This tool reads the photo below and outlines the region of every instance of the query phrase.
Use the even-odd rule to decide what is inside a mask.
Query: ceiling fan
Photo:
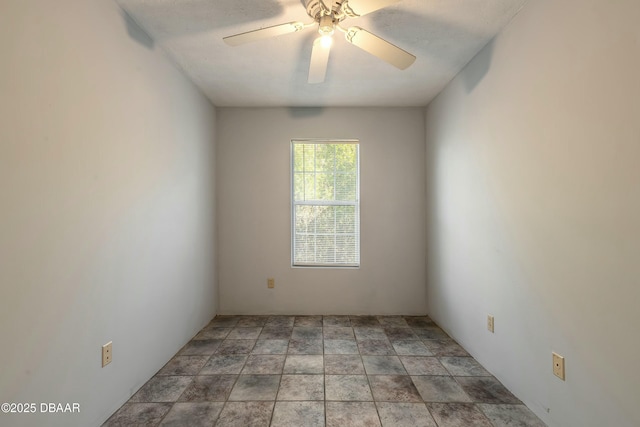
[[[354,45],[402,70],[406,69],[415,61],[416,57],[391,43],[357,26],[345,28],[339,24],[348,17],[359,17],[399,2],[401,0],[325,0],[331,4],[327,6],[324,0],[303,0],[307,13],[314,21],[310,23],[295,21],[238,34],[222,38],[228,45],[235,46],[267,38],[300,31],[317,25],[320,36],[313,41],[313,46],[309,71],[308,83],[322,83],[325,79],[330,50],[333,41],[332,36],[336,29],[344,33],[347,41]]]

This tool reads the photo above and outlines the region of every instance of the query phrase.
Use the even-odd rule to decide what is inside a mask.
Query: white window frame
[[[290,149],[290,186],[291,208],[291,268],[359,268],[361,262],[360,239],[361,235],[360,224],[360,141],[357,139],[320,139],[299,138],[291,140]],[[318,200],[310,201],[300,201],[296,202],[295,197],[294,177],[295,173],[294,144],[355,144],[358,148],[356,152],[356,201],[322,201]],[[355,206],[356,247],[357,259],[355,263],[295,263],[295,257],[296,215],[295,216],[296,206],[300,205],[321,206]]]

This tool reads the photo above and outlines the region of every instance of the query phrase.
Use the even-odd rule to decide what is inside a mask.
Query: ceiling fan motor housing
[[[323,4],[321,0],[306,0],[306,9],[309,16],[313,19],[317,21],[319,20],[322,14],[323,9]]]
[[[340,10],[341,7],[344,2],[344,0],[330,0],[332,1],[327,0],[325,3],[326,7],[330,10],[336,13]]]
[[[319,21],[323,15],[329,15],[334,14],[339,15],[343,4],[346,1],[342,0],[327,0],[323,2],[322,0],[305,0],[306,9],[309,16],[316,21]]]

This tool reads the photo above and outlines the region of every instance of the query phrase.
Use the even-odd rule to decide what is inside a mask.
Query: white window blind
[[[296,266],[334,266],[357,267],[360,261],[359,166],[359,141],[306,141],[292,141],[292,264]]]

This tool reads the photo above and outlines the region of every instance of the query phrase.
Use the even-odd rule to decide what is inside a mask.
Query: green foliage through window
[[[292,169],[293,229],[292,248],[293,266],[359,266],[359,146],[357,142],[325,142],[293,141],[292,146]]]

